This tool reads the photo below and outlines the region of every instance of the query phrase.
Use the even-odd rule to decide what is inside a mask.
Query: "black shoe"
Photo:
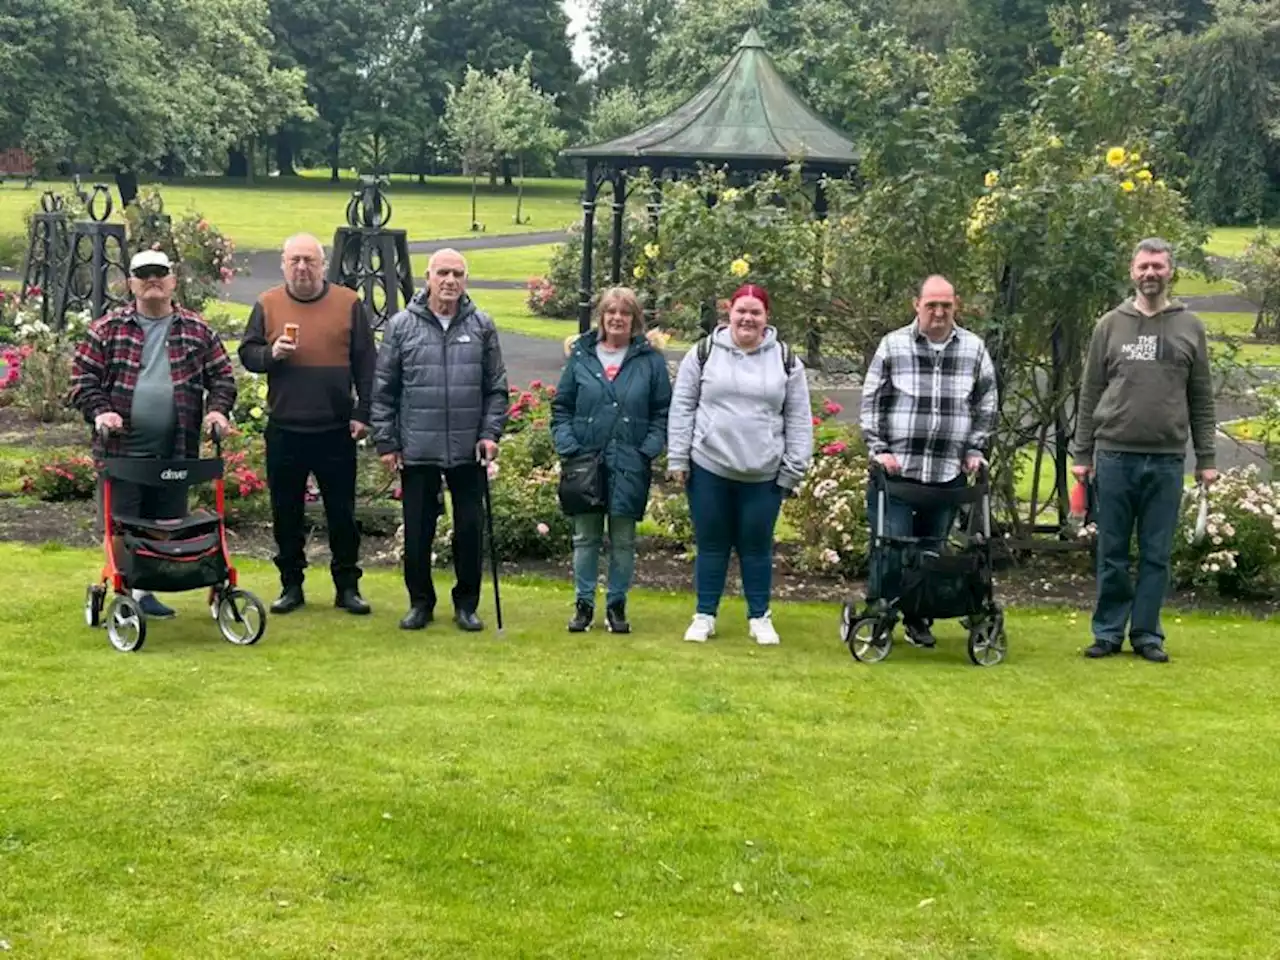
[[[592,604],[585,600],[580,599],[575,601],[575,612],[568,624],[568,631],[572,633],[580,633],[589,630],[594,617],[594,608]]]
[[[306,602],[301,584],[284,587],[279,597],[271,604],[270,611],[275,614],[288,614],[303,606]]]
[[[459,610],[455,612],[454,621],[457,626],[464,631],[469,632],[479,632],[484,629],[484,625],[475,612]]]
[[[371,613],[371,606],[361,596],[357,588],[351,587],[339,590],[335,599],[335,607],[356,615],[367,615]]]
[[[922,648],[934,648],[936,644],[936,639],[927,624],[918,623],[916,624],[904,624],[905,636],[909,643]]]
[[[1169,656],[1159,644],[1152,643],[1141,646],[1133,651],[1136,655],[1151,662],[1160,663],[1164,663],[1169,661]]]
[[[1120,652],[1120,646],[1101,640],[1096,640],[1093,645],[1088,648],[1084,651],[1084,656],[1093,659],[1097,659],[1112,656]]]
[[[423,605],[414,604],[398,624],[401,630],[421,630],[434,620],[433,611]]]
[[[608,605],[606,611],[606,624],[608,632],[618,634],[629,634],[631,630],[630,625],[626,618],[625,600]]]

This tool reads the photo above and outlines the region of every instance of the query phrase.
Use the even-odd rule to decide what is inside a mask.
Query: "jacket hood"
[[[1182,301],[1172,298],[1166,308],[1154,315],[1148,315],[1137,309],[1135,299],[1131,297],[1122,302],[1116,309],[1117,313],[1140,319],[1160,317],[1186,312],[1188,308]]]
[[[755,348],[749,351],[739,347],[733,342],[730,328],[727,324],[716,329],[711,335],[713,346],[722,347],[732,352],[744,355],[766,351],[775,347],[778,342],[778,334],[776,328],[772,326],[766,326],[761,343]]]

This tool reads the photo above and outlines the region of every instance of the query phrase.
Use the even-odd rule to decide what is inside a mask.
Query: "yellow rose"
[[[260,406],[252,407],[249,412],[250,416],[254,419],[261,419],[263,415],[263,411]]]
[[[1140,154],[1136,153],[1128,154],[1128,160],[1131,164],[1136,165],[1140,165],[1142,162],[1142,158]]]
[[[259,385],[257,389],[257,396],[261,399],[265,400],[268,396],[268,387],[265,383]]]
[[[1060,149],[1063,145],[1063,141],[1058,135],[1052,135],[1048,141],[1048,146],[1053,149]]]
[[[646,269],[644,264],[637,264],[633,270],[633,277],[638,280],[642,280],[646,275]]]
[[[735,188],[727,188],[721,195],[721,200],[724,202],[734,202],[740,195],[740,191]]]
[[[999,175],[998,171],[992,170],[987,172],[984,178],[984,186],[989,189],[996,187],[999,182]]]
[[[730,272],[736,277],[740,278],[745,276],[749,273],[750,267],[749,263],[746,259],[740,258],[734,260],[730,266]]]
[[[1106,163],[1110,166],[1114,168],[1122,166],[1125,162],[1126,156],[1126,152],[1123,147],[1111,147],[1106,154]]]
[[[1120,185],[1121,189],[1126,193],[1131,192],[1135,189],[1135,183],[1131,180],[1124,180]]]
[[[657,259],[660,254],[660,248],[658,244],[654,243],[647,243],[644,248],[644,253],[647,259]]]
[[[1137,180],[1144,183],[1152,182],[1153,176],[1150,170],[1144,168],[1144,169],[1138,171],[1136,175]]]
[[[1163,190],[1166,189],[1166,183],[1161,179],[1157,179],[1159,180],[1154,181],[1154,186],[1159,189]]]

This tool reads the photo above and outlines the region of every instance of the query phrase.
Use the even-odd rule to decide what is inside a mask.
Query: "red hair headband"
[[[763,305],[767,313],[771,309],[769,295],[762,287],[754,284],[745,284],[737,289],[730,297],[730,306],[740,298],[749,296],[758,299]]]

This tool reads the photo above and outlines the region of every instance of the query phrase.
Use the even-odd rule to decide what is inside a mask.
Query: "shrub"
[[[1184,500],[1179,530],[1175,540],[1172,564],[1175,582],[1184,587],[1198,586],[1216,589],[1223,596],[1239,598],[1274,593],[1280,582],[1280,484],[1261,481],[1256,466],[1226,471],[1210,489],[1208,523],[1204,539],[1198,544],[1193,542],[1198,512],[1198,498],[1190,490]]]
[[[557,493],[559,469],[546,429],[526,431],[507,436],[502,440],[499,460],[491,466],[491,494],[495,539],[499,557],[507,560],[557,558],[568,554],[571,544],[572,522],[560,512]],[[440,519],[433,551],[437,562],[445,562],[452,557],[452,521],[447,511]]]
[[[270,517],[270,499],[266,481],[265,449],[259,437],[251,434],[238,433],[222,440],[222,453],[224,464],[224,486],[225,506],[228,526],[259,521]],[[203,484],[194,488],[194,501],[197,506],[212,511],[217,503],[214,484]],[[206,458],[214,456],[212,443],[206,440],[203,445],[201,455]]]
[[[662,542],[688,550],[692,550],[694,543],[694,534],[686,491],[656,484],[652,487],[645,514],[657,528],[656,538]]]
[[[51,451],[43,461],[27,461],[28,471],[22,481],[22,492],[44,501],[55,502],[86,500],[94,498],[96,489],[96,472],[92,458],[82,455],[69,455],[64,452]]]
[[[42,422],[72,419],[76,415],[66,404],[65,400],[71,373],[72,358],[76,344],[91,321],[87,312],[67,313],[62,330],[56,330],[42,319],[42,293],[33,289],[15,314],[15,333],[21,361],[17,378],[5,390],[13,390],[12,401]]]
[[[162,217],[163,205],[158,189],[150,188],[141,190],[137,200],[125,210],[130,243],[136,249],[147,247],[164,250],[177,264],[177,299],[191,310],[201,311],[206,303],[217,298],[220,287],[233,279],[236,271],[234,261],[234,242],[198,213],[190,213],[169,222]]]
[[[515,387],[509,387],[510,401],[508,412],[508,420],[505,432],[507,436],[518,434],[532,426],[536,432],[547,432],[551,416],[550,404],[556,393],[556,387],[539,380],[533,380],[526,391]]]
[[[267,402],[268,388],[266,376],[242,370],[237,363],[236,371],[237,396],[231,419],[237,430],[248,436],[260,436],[265,429],[267,418]]]
[[[784,503],[784,515],[798,533],[801,546],[795,560],[796,567],[802,571],[855,578],[865,570],[869,536],[866,508],[868,465],[865,456],[847,436],[831,439],[817,448],[812,466],[795,496]]]

